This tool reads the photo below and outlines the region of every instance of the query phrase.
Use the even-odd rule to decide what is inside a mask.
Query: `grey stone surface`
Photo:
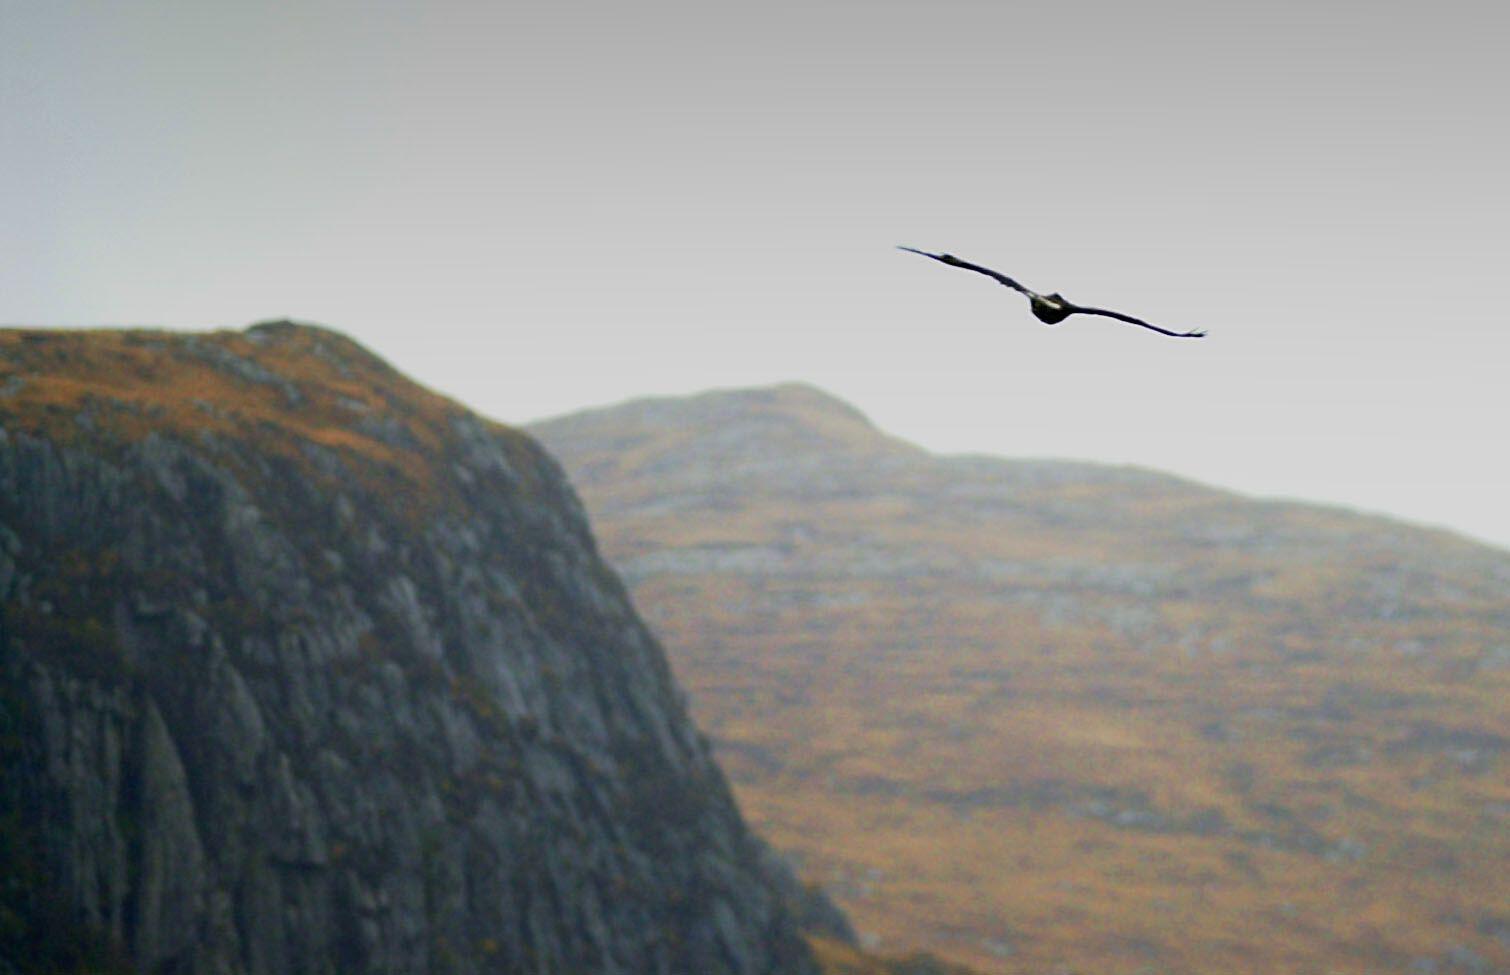
[[[68,922],[97,933],[142,971],[268,975],[302,972],[808,973],[813,967],[785,899],[792,893],[741,819],[723,777],[689,718],[661,651],[596,551],[582,509],[556,463],[526,439],[463,416],[440,445],[411,457],[439,482],[437,502],[397,475],[388,490],[355,473],[339,450],[276,451],[247,434],[161,432],[134,440],[83,427],[65,440],[9,428],[0,437],[0,711],[11,734],[0,809],[1,854],[49,879]],[[194,352],[243,384],[268,385],[293,410],[317,394],[252,362],[199,344]],[[10,905],[39,903],[37,891],[11,892]],[[0,970],[27,969],[0,949]]]

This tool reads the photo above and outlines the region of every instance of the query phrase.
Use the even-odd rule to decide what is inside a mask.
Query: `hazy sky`
[[[885,428],[935,449],[1136,462],[1250,492],[1338,502],[1451,527],[1510,546],[1510,122],[1510,13],[1496,3],[761,2],[533,3],[307,0],[302,3],[0,0],[0,321],[15,324],[142,324],[205,329],[288,315],[346,331],[425,383],[499,419],[516,422],[628,397],[802,379],[855,402]],[[951,251],[1048,290],[1212,336],[1178,341],[1106,320],[1078,319],[1049,330],[1028,315],[1025,302],[989,281],[892,249],[896,243]]]

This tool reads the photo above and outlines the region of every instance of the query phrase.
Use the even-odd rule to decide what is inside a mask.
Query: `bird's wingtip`
[[[949,264],[956,264],[958,260],[950,254],[946,253],[936,253],[903,245],[897,245],[898,249],[927,257],[934,260]]]

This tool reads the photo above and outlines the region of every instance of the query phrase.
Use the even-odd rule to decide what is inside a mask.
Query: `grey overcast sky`
[[[273,2],[0,0],[0,320],[11,324],[230,327],[286,315],[350,333],[423,382],[501,420],[516,422],[634,396],[794,380],[811,381],[859,405],[883,427],[936,450],[1140,463],[1252,493],[1334,502],[1452,528],[1510,546],[1510,286],[1510,13],[1494,2],[863,2],[324,0]],[[1208,340],[1174,340],[1100,318],[1047,329],[1027,315],[1026,302],[989,281],[893,249],[898,244],[951,251],[1045,289],[1180,328],[1208,327]]]

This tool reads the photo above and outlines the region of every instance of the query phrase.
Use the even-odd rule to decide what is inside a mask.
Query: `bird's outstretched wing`
[[[925,256],[951,266],[961,268],[983,274],[994,279],[1004,285],[1030,297],[1038,297],[1036,293],[1023,286],[1010,277],[987,268],[960,259],[950,254],[936,254],[909,247],[898,245],[898,249]]]
[[[1203,329],[1186,332],[1176,332],[1121,313],[1109,310],[1076,305],[1071,305],[1071,314],[1083,314],[1107,317],[1143,327],[1168,336],[1177,337],[1205,337],[1206,333]]]
[[[1207,334],[1203,329],[1184,332],[1176,332],[1124,314],[1110,310],[1076,305],[1056,295],[1047,300],[1010,277],[985,267],[962,260],[950,254],[936,254],[913,248],[899,245],[899,249],[925,256],[951,266],[961,268],[985,275],[1035,300],[1035,310],[1039,300],[1045,300],[1067,308],[1069,314],[1083,314],[1107,317],[1142,327],[1172,337],[1186,337],[1201,338]]]

